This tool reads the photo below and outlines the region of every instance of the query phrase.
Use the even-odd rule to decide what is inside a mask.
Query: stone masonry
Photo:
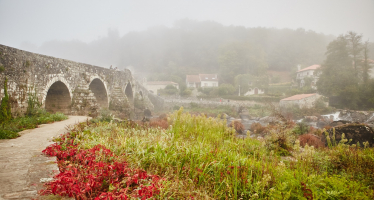
[[[8,92],[11,98],[13,114],[22,114],[27,108],[27,103],[30,95],[35,94],[42,105],[47,111],[56,112],[58,111],[67,114],[78,115],[97,114],[97,110],[101,108],[108,108],[111,102],[125,101],[130,103],[133,107],[133,99],[135,95],[141,93],[146,98],[148,98],[148,91],[141,85],[133,79],[131,72],[127,69],[123,70],[110,69],[72,61],[33,53],[1,45],[0,46],[0,83],[1,87],[0,98],[4,97],[4,91],[3,87],[6,76],[8,79]],[[119,88],[123,92],[118,92]]]

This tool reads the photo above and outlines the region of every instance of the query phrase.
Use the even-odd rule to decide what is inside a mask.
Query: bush
[[[236,131],[238,133],[242,134],[244,132],[244,128],[243,124],[239,121],[235,120],[236,121],[232,121],[230,125],[230,127],[233,127]]]
[[[235,89],[233,85],[229,84],[221,84],[218,88],[218,94],[222,96],[225,95],[231,95],[235,93]]]
[[[325,146],[323,142],[322,142],[320,138],[312,134],[303,134],[305,135],[300,135],[298,139],[299,139],[300,143],[300,144],[303,148],[307,143],[310,146],[314,146],[316,148],[321,148]]]
[[[257,134],[261,134],[265,133],[266,129],[267,131],[266,127],[262,126],[260,123],[254,122],[256,123],[252,123],[250,127],[250,130]]]
[[[5,78],[4,85],[4,96],[1,101],[0,110],[0,124],[5,123],[10,120],[12,119],[11,111],[11,107],[8,93],[7,92],[7,78]]]

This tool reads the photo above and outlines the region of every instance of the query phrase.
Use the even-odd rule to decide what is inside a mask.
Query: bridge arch
[[[45,108],[48,112],[56,112],[69,113],[72,100],[72,95],[70,87],[66,80],[62,77],[54,77],[48,82],[47,86],[43,92],[43,97],[42,102]]]
[[[109,100],[108,95],[107,88],[104,81],[101,78],[97,77],[93,77],[90,82],[89,87],[89,89],[93,92],[98,104],[102,108],[107,108],[109,104]]]
[[[133,91],[132,86],[130,82],[128,82],[128,84],[126,86],[125,90],[125,94],[129,101],[132,102],[133,102],[133,97],[134,99],[133,95]]]

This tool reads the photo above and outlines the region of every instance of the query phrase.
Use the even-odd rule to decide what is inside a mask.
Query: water
[[[340,115],[340,111],[337,112],[333,113],[334,114],[320,115],[323,116],[325,118],[330,119],[330,116],[333,116],[333,121],[343,120],[338,116]]]

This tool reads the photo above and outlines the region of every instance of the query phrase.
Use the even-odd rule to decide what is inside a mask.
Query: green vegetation
[[[7,123],[8,121],[12,119],[11,111],[11,107],[9,97],[7,90],[7,82],[8,82],[7,78],[5,78],[4,85],[4,96],[1,101],[0,112],[0,120],[1,124]]]
[[[8,123],[3,123],[0,127],[0,139],[10,139],[15,138],[19,136],[18,132],[28,129],[31,129],[36,128],[41,124],[52,123],[56,121],[59,121],[67,119],[67,116],[61,113],[56,113],[52,114],[47,112],[43,109],[38,109],[34,111],[34,115],[30,116],[26,116],[15,118],[7,122]]]
[[[190,106],[187,108],[185,108],[186,111],[192,113],[196,114],[203,113],[209,116],[216,116],[220,114],[220,115],[224,113],[230,116],[236,117],[238,115],[237,112],[236,108],[228,105],[221,105],[213,107],[198,106],[200,105],[196,103],[190,103]],[[174,110],[178,110],[180,108],[178,107]]]
[[[341,108],[360,109],[368,109],[374,107],[374,80],[369,78],[368,72],[372,65],[369,61],[368,52],[369,52],[368,43],[362,43],[362,35],[359,35],[353,32],[350,32],[345,35],[342,35],[328,45],[326,55],[326,59],[323,63],[321,69],[320,69],[322,73],[317,83],[318,89],[320,93],[330,98],[330,102],[333,106]]]
[[[12,118],[11,113],[11,109],[9,101],[9,97],[7,91],[7,79],[5,79],[4,87],[5,95],[2,100],[0,116],[0,139],[10,139],[15,138],[19,136],[18,132],[27,129],[32,129],[38,127],[39,124],[50,123],[63,120],[68,118],[64,114],[60,113],[51,114],[40,108],[41,104],[39,102],[35,93],[29,94],[28,105],[27,112],[26,110],[25,116],[20,117],[16,118]]]
[[[244,139],[235,138],[235,130],[226,126],[226,121],[216,118],[208,118],[203,115],[192,116],[181,109],[168,116],[169,127],[165,129],[148,127],[147,125],[137,125],[132,122],[120,123],[99,123],[88,125],[84,123],[78,126],[85,126],[72,132],[69,137],[73,137],[74,144],[78,144],[78,149],[90,149],[98,145],[103,145],[117,155],[119,160],[125,159],[131,169],[144,168],[148,173],[163,177],[161,191],[155,199],[221,199],[374,199],[374,193],[374,149],[347,145],[343,141],[328,148],[316,149],[307,145],[301,150],[300,143],[292,132],[292,128],[287,128],[280,126],[270,130],[268,135],[261,141],[248,137]],[[65,140],[60,140],[62,148]]]

